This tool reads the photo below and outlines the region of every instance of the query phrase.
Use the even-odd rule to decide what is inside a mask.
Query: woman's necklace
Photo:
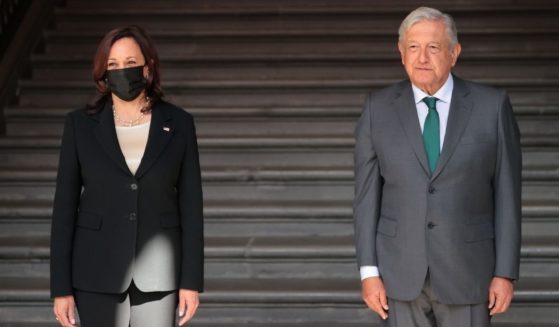
[[[144,113],[143,111],[147,106],[149,103],[149,99],[147,96],[146,99],[145,104],[141,106],[139,115],[136,119],[130,120],[124,120],[118,115],[114,106],[115,105],[112,106],[115,122],[119,125],[130,127],[137,125],[141,122],[144,117]]]
[[[135,119],[127,121],[120,118],[115,109],[113,105],[113,110],[115,121],[116,121],[118,125],[122,125],[124,126],[131,127],[136,125],[143,119],[144,115],[145,114],[141,111],[140,110],[140,115]]]

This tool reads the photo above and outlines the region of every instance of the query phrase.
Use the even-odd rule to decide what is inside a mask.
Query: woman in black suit
[[[198,305],[198,294],[203,288],[203,225],[201,180],[195,129],[192,116],[181,109],[162,100],[159,72],[159,59],[150,39],[140,27],[133,26],[110,31],[101,41],[94,60],[93,75],[100,96],[84,109],[67,114],[63,135],[53,214],[51,242],[51,295],[54,299],[54,314],[63,327],[75,325],[74,306],[78,311],[83,327],[156,326],[174,326],[177,304],[180,318],[179,325],[185,324],[194,314]]]

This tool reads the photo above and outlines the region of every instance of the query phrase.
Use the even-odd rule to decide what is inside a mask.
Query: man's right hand
[[[61,326],[68,327],[72,327],[76,325],[75,312],[75,304],[74,297],[71,295],[67,296],[55,297],[53,310],[56,318]]]
[[[387,300],[386,293],[382,279],[379,277],[372,277],[362,280],[362,297],[365,302],[369,308],[375,312],[385,321],[388,317],[388,311],[389,309]]]

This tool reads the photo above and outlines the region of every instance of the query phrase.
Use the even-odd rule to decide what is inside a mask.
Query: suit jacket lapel
[[[99,121],[99,125],[95,128],[94,133],[97,139],[107,154],[117,165],[121,169],[128,174],[132,175],[127,165],[119,145],[114,122],[114,118],[112,108],[112,101],[109,99],[105,104],[101,112],[96,115]]]
[[[148,140],[145,151],[137,171],[135,177],[139,178],[146,173],[155,162],[165,148],[174,133],[174,129],[172,125],[172,118],[162,105],[160,106],[156,103],[153,108]]]
[[[454,85],[446,130],[445,137],[441,154],[436,168],[432,175],[431,179],[435,179],[442,171],[454,152],[469,120],[473,104],[468,96],[469,90],[462,80],[454,76]]]
[[[430,172],[424,146],[416,106],[410,82],[400,84],[402,85],[401,93],[394,99],[394,107],[398,115],[403,128],[419,162],[428,176],[430,175]]]

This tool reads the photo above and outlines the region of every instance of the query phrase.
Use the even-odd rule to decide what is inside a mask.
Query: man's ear
[[[461,52],[461,46],[458,42],[457,44],[455,44],[451,50],[452,66],[454,67]]]
[[[402,64],[405,65],[404,59],[405,55],[405,50],[404,45],[400,42],[398,42],[398,49],[400,53],[401,59]]]

